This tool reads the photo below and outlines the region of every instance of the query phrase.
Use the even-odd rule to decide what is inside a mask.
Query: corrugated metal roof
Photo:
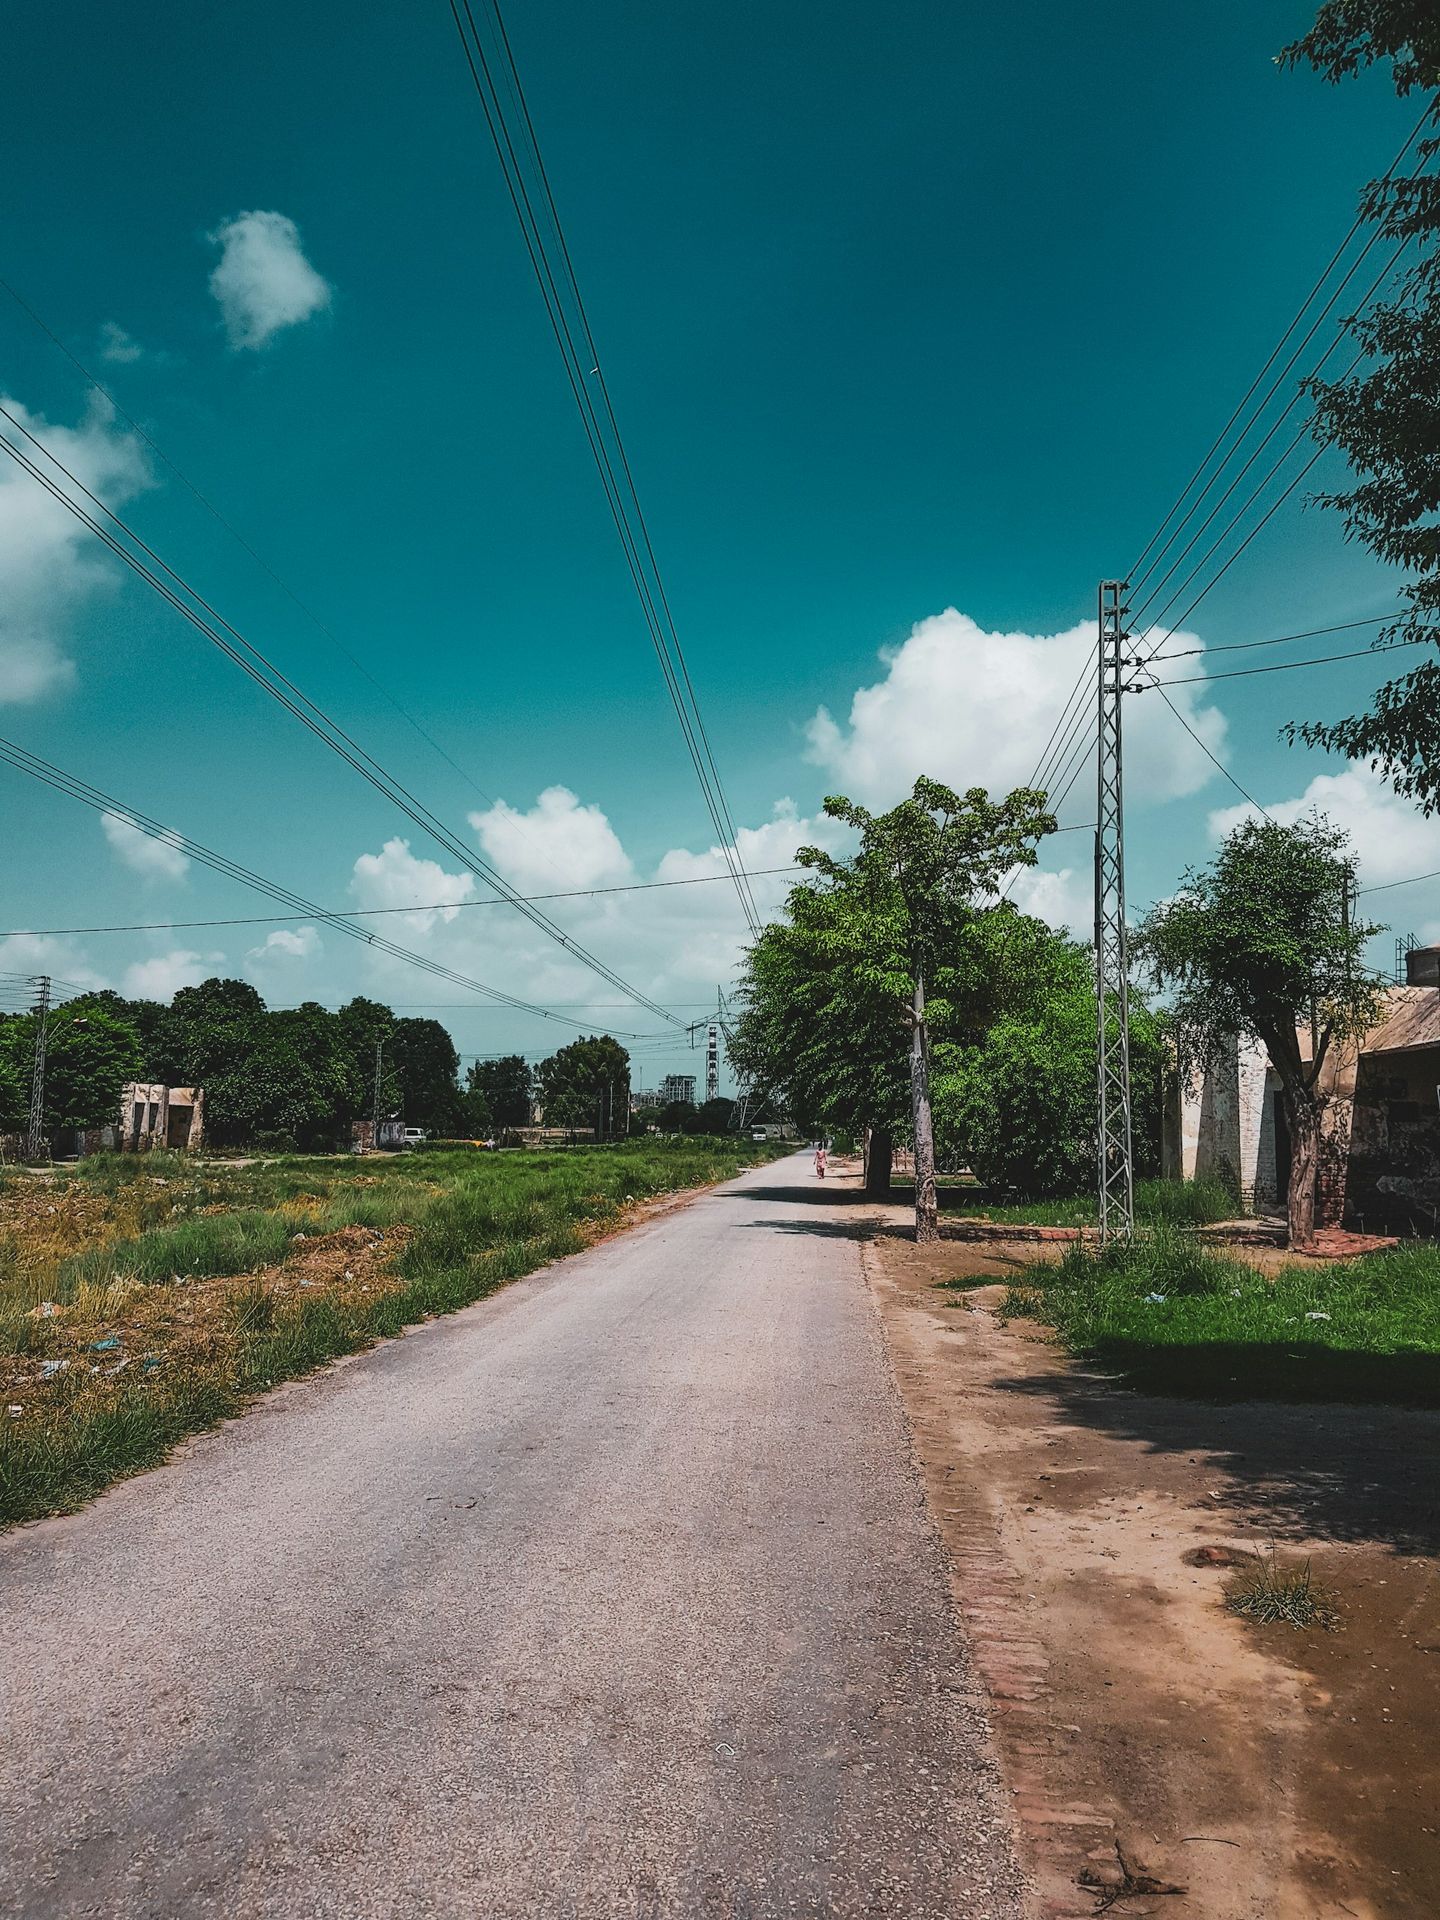
[[[1363,1053],[1370,1054],[1440,1046],[1440,987],[1398,986],[1387,990],[1383,997],[1385,1011],[1381,1023],[1367,1035],[1362,1048]]]

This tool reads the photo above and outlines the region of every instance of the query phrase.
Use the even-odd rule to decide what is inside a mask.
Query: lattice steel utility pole
[[[1124,688],[1125,595],[1129,582],[1102,581],[1098,594],[1097,783],[1097,819],[1095,843],[1095,934],[1098,1048],[1098,1194],[1100,1239],[1129,1236],[1133,1229],[1133,1157],[1128,1018],[1129,996],[1123,809],[1122,704]]]
[[[27,1158],[35,1159],[40,1156],[44,1143],[45,1075],[51,983],[49,975],[33,976],[29,983],[35,990],[36,1035],[34,1049],[31,1094],[26,1145]]]

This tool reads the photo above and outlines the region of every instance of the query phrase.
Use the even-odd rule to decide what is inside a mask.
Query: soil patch
[[[1066,1357],[1043,1327],[1000,1317],[1007,1281],[1060,1247],[951,1240],[920,1248],[899,1235],[902,1209],[880,1207],[865,1257],[937,1521],[954,1557],[956,1598],[994,1702],[997,1731],[1046,1916],[1152,1913],[1173,1920],[1432,1920],[1440,1910],[1440,1514],[1432,1491],[1440,1415],[1417,1409],[1187,1401],[1128,1392]],[[1305,1563],[1340,1605],[1339,1632],[1252,1625],[1226,1612],[1223,1595],[1241,1560],[1273,1549],[1282,1565]]]

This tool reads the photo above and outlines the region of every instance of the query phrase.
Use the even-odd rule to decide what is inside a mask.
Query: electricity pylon
[[[1098,1149],[1098,1200],[1100,1238],[1128,1237],[1133,1230],[1133,1164],[1129,1037],[1129,962],[1125,902],[1122,724],[1125,661],[1123,657],[1128,582],[1102,581],[1098,594],[1097,755],[1097,809],[1095,837],[1095,946],[1097,1001]]]
[[[51,982],[49,975],[33,976],[29,984],[36,990],[36,1033],[34,1048],[31,1091],[26,1144],[27,1157],[34,1160],[40,1156],[44,1142],[45,1076]]]

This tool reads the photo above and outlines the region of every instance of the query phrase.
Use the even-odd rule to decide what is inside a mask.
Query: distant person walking
[[[823,1141],[817,1145],[815,1153],[815,1171],[818,1178],[825,1178],[827,1163],[827,1149]]]

